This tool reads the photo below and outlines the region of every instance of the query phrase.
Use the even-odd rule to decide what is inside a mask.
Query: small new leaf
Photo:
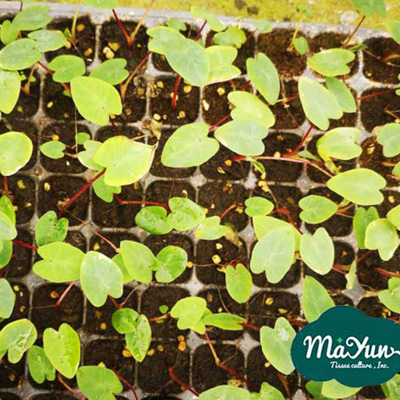
[[[54,242],[61,242],[67,237],[69,223],[68,219],[64,218],[58,219],[56,213],[53,211],[49,211],[40,218],[36,224],[35,231],[35,238],[37,246],[41,247]]]
[[[229,265],[226,270],[226,282],[227,290],[230,296],[237,302],[241,304],[245,303],[249,300],[251,293],[253,285],[252,277],[250,272],[244,265],[239,263],[235,266]]]

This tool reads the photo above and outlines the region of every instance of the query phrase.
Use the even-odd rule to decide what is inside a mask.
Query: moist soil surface
[[[213,241],[195,240],[184,232],[174,232],[163,236],[137,235],[135,217],[141,208],[139,204],[121,205],[115,198],[110,204],[100,200],[91,189],[87,191],[63,214],[70,220],[70,231],[66,241],[81,249],[99,251],[112,258],[116,254],[113,245],[118,247],[123,239],[143,242],[156,254],[167,245],[181,246],[188,254],[188,269],[173,285],[126,285],[122,299],[116,299],[152,319],[153,342],[143,363],[135,363],[124,346],[123,337],[112,328],[111,317],[116,308],[109,302],[99,309],[86,302],[78,285],[72,288],[57,311],[53,307],[69,284],[42,283],[26,285],[35,257],[30,249],[14,244],[14,258],[2,272],[10,281],[17,298],[12,319],[30,318],[38,328],[40,346],[42,331],[48,327],[58,328],[65,321],[85,335],[82,360],[85,365],[103,364],[117,372],[144,392],[147,400],[173,400],[183,389],[170,378],[168,368],[173,367],[175,375],[199,391],[223,384],[242,385],[234,376],[217,366],[203,335],[196,339],[204,344],[190,348],[189,331],[181,331],[167,314],[177,301],[192,294],[203,297],[213,312],[231,312],[247,318],[248,323],[260,327],[264,325],[273,326],[277,318],[286,317],[295,325],[302,318],[299,298],[286,290],[295,288],[305,274],[313,276],[327,288],[338,305],[351,305],[353,301],[342,293],[346,286],[345,276],[336,270],[320,277],[298,260],[278,285],[268,283],[264,273],[253,276],[255,291],[247,304],[241,305],[232,300],[226,290],[224,268],[239,261],[249,268],[249,252],[255,243],[245,243],[240,237],[251,222],[244,211],[244,201],[251,195],[263,196],[289,212],[295,222],[300,224],[298,201],[307,194],[325,195],[340,205],[343,199],[318,184],[326,183],[327,177],[315,169],[296,164],[262,161],[266,174],[255,171],[248,162],[234,162],[235,153],[222,146],[217,154],[199,168],[175,169],[164,167],[161,162],[162,148],[177,127],[196,121],[200,115],[211,127],[229,114],[228,94],[234,90],[254,91],[249,81],[243,78],[205,87],[202,91],[182,80],[179,84],[176,109],[170,110],[176,78],[164,57],[152,54],[128,87],[121,116],[114,118],[120,134],[156,145],[155,134],[161,134],[149,181],[123,187],[120,199],[133,202],[150,201],[167,204],[170,198],[175,196],[191,198],[207,209],[207,216],[224,215],[223,222],[232,227],[232,236]],[[117,134],[111,126],[96,129],[83,121],[63,87],[53,82],[50,76],[35,72],[28,97],[23,92],[14,111],[0,122],[0,134],[13,129],[26,133],[34,143],[33,158],[22,171],[8,179],[9,191],[17,210],[18,240],[34,245],[33,220],[49,210],[57,212],[88,181],[87,171],[73,156],[83,148],[74,141],[77,132],[86,132],[101,142]],[[298,143],[305,117],[298,98],[297,79],[306,69],[306,58],[288,48],[293,35],[293,30],[277,29],[256,38],[247,31],[248,40],[240,50],[236,65],[244,72],[245,59],[261,51],[270,57],[283,77],[280,99],[287,99],[270,107],[276,118],[273,130],[265,140],[265,156],[282,155],[294,149]],[[397,163],[398,158],[385,160],[373,134],[375,127],[394,121],[400,106],[400,98],[393,92],[359,100],[360,113],[346,114],[340,121],[332,121],[330,128],[356,125],[358,116],[370,137],[363,141],[363,153],[360,159],[334,163],[343,172],[358,165],[375,170],[387,179],[390,189],[385,191],[385,200],[378,208],[381,216],[400,202],[400,194],[394,189],[399,184],[391,174],[392,166],[381,162]],[[259,346],[252,347],[247,356],[241,351],[241,341],[246,334],[259,341],[259,333],[249,328],[244,332],[223,331],[212,327],[208,333],[222,362],[247,378],[251,390],[258,391],[263,382],[269,382],[288,397],[297,391],[300,378],[293,372],[284,383],[275,369],[267,363]],[[144,26],[138,30],[134,43],[129,49],[114,19],[96,28],[100,43],[97,49],[93,38],[95,26],[88,17],[80,17],[77,26],[77,40],[74,46],[46,54],[49,61],[59,54],[82,55],[89,66],[97,53],[101,60],[123,57],[128,60],[128,68],[131,72],[149,51]],[[389,261],[383,263],[374,251],[365,258],[365,250],[356,252],[346,239],[352,232],[352,208],[344,215],[336,215],[323,224],[304,226],[311,233],[323,225],[335,239],[335,264],[340,264],[344,270],[358,257],[358,280],[367,293],[387,288],[388,277],[378,273],[376,268],[399,273],[400,251]],[[22,378],[48,392],[33,396],[28,400],[73,400],[58,382],[37,386],[26,375],[26,362],[24,357],[18,364],[10,365],[7,361],[0,366],[0,399],[5,400],[27,400],[22,396],[1,392],[10,388],[17,393]],[[389,39],[375,38],[368,42],[369,48],[364,54],[364,76],[378,83],[397,83],[398,68],[383,63],[381,59],[400,50]],[[308,39],[311,52],[339,46],[345,37],[332,32],[325,32]],[[59,160],[49,159],[38,151],[38,144],[59,139],[66,144],[69,155]],[[371,316],[387,317],[391,314],[373,297],[367,297],[355,305]],[[380,387],[363,389],[361,393],[367,399],[384,398]],[[71,18],[58,20],[50,26],[64,30],[72,26]],[[307,145],[307,150],[316,156],[317,131]],[[312,182],[312,189],[300,186],[299,179],[305,172]],[[362,93],[361,97],[388,89],[372,87]],[[128,33],[136,31],[137,23],[124,21]],[[188,26],[185,35],[195,37],[198,29]],[[358,59],[351,66],[350,77],[359,70]],[[31,120],[38,109],[43,113],[40,122]],[[207,46],[213,44],[213,34],[207,34],[205,40]],[[148,66],[158,69],[157,75],[150,76]],[[273,213],[272,216],[288,221],[287,215]],[[0,180],[0,190],[4,192],[3,180]],[[249,175],[255,183],[248,185]],[[190,284],[196,282],[195,293]]]

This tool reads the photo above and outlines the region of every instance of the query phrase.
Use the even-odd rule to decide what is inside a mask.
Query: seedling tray
[[[324,187],[324,176],[301,165],[265,162],[267,176],[261,176],[245,164],[230,164],[233,153],[224,148],[211,160],[199,168],[173,170],[161,165],[160,156],[167,133],[188,122],[203,121],[213,124],[228,113],[226,97],[231,88],[229,83],[215,84],[201,90],[181,85],[177,110],[171,113],[169,107],[175,76],[159,56],[152,56],[144,74],[134,80],[134,89],[130,90],[125,120],[117,120],[124,134],[135,136],[145,132],[152,118],[160,122],[163,134],[151,172],[136,185],[124,188],[120,198],[164,202],[170,197],[186,195],[208,209],[208,216],[221,214],[232,202],[243,202],[252,191],[268,198],[267,183],[279,204],[289,208],[307,193],[326,194],[336,201],[341,199]],[[68,241],[84,250],[95,249],[113,256],[113,250],[92,232],[96,230],[118,245],[121,240],[137,238],[155,251],[168,244],[178,245],[186,250],[193,265],[173,284],[127,285],[125,294],[137,287],[127,304],[152,318],[160,315],[159,306],[172,304],[189,294],[204,296],[215,313],[222,308],[249,317],[249,322],[259,326],[273,323],[278,316],[301,316],[301,285],[305,270],[299,262],[278,285],[268,284],[262,274],[254,277],[253,296],[247,305],[237,305],[227,294],[223,274],[216,265],[236,260],[245,260],[256,240],[248,218],[240,208],[228,214],[225,221],[233,224],[239,230],[240,248],[225,239],[211,242],[198,241],[193,234],[172,234],[152,237],[134,225],[134,217],[141,206],[120,206],[117,201],[107,205],[88,191],[69,209],[70,230]],[[174,320],[153,326],[153,343],[148,357],[140,365],[125,353],[123,342],[111,327],[112,304],[96,309],[86,302],[79,288],[75,287],[63,302],[58,318],[78,330],[83,343],[83,364],[104,364],[115,369],[137,389],[140,398],[187,399],[195,398],[169,378],[168,367],[173,365],[178,376],[200,392],[221,384],[234,383],[235,378],[217,367],[204,340],[196,334],[177,330]],[[17,195],[19,239],[32,244],[35,223],[44,212],[58,209],[58,203],[73,195],[91,175],[78,162],[48,159],[38,152],[38,144],[55,134],[62,137],[64,144],[74,140],[74,108],[56,84],[40,69],[29,100],[23,94],[14,112],[0,123],[0,131],[21,130],[27,133],[36,144],[33,159],[23,171],[9,179],[10,189]],[[15,256],[7,270],[7,275],[17,295],[17,311],[12,318],[29,317],[41,332],[47,327],[56,327],[58,322],[53,305],[67,285],[46,283],[30,271],[35,257],[29,249],[15,247]],[[132,54],[121,53],[118,45],[123,39],[108,12],[82,7],[78,27],[83,37],[79,47],[90,70],[111,53],[127,58],[130,63],[138,62],[147,51],[145,29],[141,29]],[[264,380],[285,391],[273,367],[266,364],[259,345],[258,334],[253,331],[235,332],[219,331],[211,334],[221,360],[241,374],[245,374],[256,391]],[[389,313],[376,299],[374,290],[386,288],[388,278],[369,272],[364,278],[362,272],[377,262],[389,271],[397,271],[400,259],[398,250],[394,258],[384,264],[372,255],[359,263],[361,285],[348,292],[345,278],[334,271],[319,279],[335,298],[337,304],[353,304],[372,316],[381,316]],[[287,57],[279,52],[290,38],[295,25],[291,23],[275,23],[275,34],[257,36],[248,41],[239,54],[239,67],[243,67],[245,59],[268,47],[274,52],[274,61],[283,77],[287,97],[294,91],[300,75],[312,75],[302,56]],[[3,400],[27,400],[72,399],[58,383],[49,383],[39,386],[29,379],[25,359],[17,365],[0,365],[0,395]],[[296,125],[308,128],[297,99],[286,108],[278,105],[271,107],[278,120],[265,141],[267,156],[293,149],[298,142],[301,132]],[[381,111],[385,105],[399,109],[400,98],[390,94],[361,101],[359,111],[331,125],[356,126],[362,130],[364,147],[371,146],[371,133],[375,127],[394,120]],[[393,71],[378,70],[371,59],[359,52],[348,83],[358,98],[369,91],[394,87]],[[336,262],[348,265],[356,258],[358,252],[350,218],[335,216],[323,225],[335,239]],[[300,31],[315,48],[335,45],[351,29],[346,27],[303,24]],[[381,166],[382,152],[380,146],[376,144],[356,160],[339,163],[344,170],[357,165],[375,169],[387,179],[391,169]],[[144,27],[159,25],[172,16],[200,28],[187,13],[152,10],[145,21]],[[58,28],[68,28],[75,6],[49,4]],[[398,181],[389,178],[384,203],[377,208],[383,213],[391,205],[400,203]],[[100,128],[78,117],[78,131],[88,131],[97,139],[110,137],[113,133],[110,127]],[[368,40],[382,47],[387,34],[362,28],[357,34],[358,43]],[[290,390],[296,399],[304,398],[302,380],[294,372],[288,379]],[[126,21],[138,21],[144,10],[119,9],[120,18]],[[1,18],[19,11],[20,3],[4,2],[0,4]],[[366,399],[384,398],[381,388],[362,389],[361,394]],[[251,29],[251,20],[240,20],[239,25]],[[317,227],[302,223],[301,228],[313,232]],[[238,24],[235,18],[220,17],[229,24]],[[308,151],[315,152],[315,139],[308,144]],[[134,399],[127,389],[121,399]],[[206,28],[202,35],[204,41],[211,39]],[[245,75],[233,82],[238,86],[243,84]],[[291,209],[298,222],[299,210]]]

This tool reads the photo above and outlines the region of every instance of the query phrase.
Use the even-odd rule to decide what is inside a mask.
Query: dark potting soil
[[[358,279],[361,285],[367,290],[382,290],[387,289],[389,277],[377,272],[375,268],[380,268],[387,271],[396,273],[400,273],[400,251],[398,248],[392,258],[387,261],[382,261],[376,251],[373,252],[359,262],[357,266]],[[358,258],[364,255],[366,249],[358,252]]]
[[[158,146],[155,153],[150,173],[158,177],[173,178],[186,178],[192,175],[195,171],[197,167],[187,168],[171,168],[167,167],[162,164],[161,159],[162,154],[165,144],[174,132],[174,130],[162,130],[161,135],[158,142]],[[155,144],[157,141],[155,138],[151,138],[150,144]]]
[[[196,258],[196,276],[202,283],[207,285],[209,284],[225,286],[225,275],[222,270],[224,265],[235,262],[240,262],[247,265],[247,252],[245,243],[241,240],[238,242],[239,246],[224,238],[218,239],[220,240],[212,241],[200,240],[197,245]]]
[[[24,168],[21,169],[21,171],[26,171],[32,168],[36,164],[37,158],[38,136],[38,131],[35,125],[32,123],[23,119],[9,119],[8,116],[4,116],[0,122],[0,134],[2,134],[11,131],[15,131],[19,132],[24,133],[31,139],[33,145],[33,149],[31,158]]]
[[[160,54],[154,53],[152,53],[151,58],[153,64],[156,69],[160,71],[167,72],[173,72],[173,71],[168,62],[165,56]],[[186,31],[180,31],[181,34],[188,38],[194,39],[197,37],[198,33],[198,29],[196,26],[186,23],[185,22],[186,27]],[[198,38],[199,43],[203,42],[201,37]]]
[[[308,177],[315,182],[320,183],[326,183],[329,177],[314,167],[309,165],[305,166]],[[344,172],[349,170],[355,168],[356,164],[356,159],[350,160],[334,160],[335,165],[340,171]],[[317,150],[317,140],[323,135],[314,135],[310,141],[307,145],[307,150],[315,156],[319,157]]]
[[[394,84],[398,83],[398,76],[400,69],[400,62],[399,58],[400,50],[400,45],[391,38],[375,38],[367,39],[364,43],[368,48],[363,51],[364,63],[363,74],[369,79],[373,81],[381,82],[390,84]]]
[[[28,318],[29,310],[30,298],[30,294],[28,289],[25,285],[18,282],[10,282],[12,288],[15,295],[15,303],[11,317],[7,319],[0,323],[0,328],[1,330],[4,326],[13,321],[24,318]]]
[[[141,26],[137,32],[132,46],[128,47],[126,40],[122,32],[114,19],[102,25],[100,36],[100,43],[99,56],[102,61],[113,58],[122,58],[128,61],[127,69],[133,70],[137,65],[146,55],[148,51],[147,47],[148,39],[145,26]],[[121,21],[128,34],[133,33],[137,28],[137,22],[127,21]]]
[[[349,35],[345,34],[341,34],[333,32],[326,31],[317,35],[310,40],[309,44],[311,52],[314,53],[321,52],[319,51],[335,48],[341,48],[343,43]],[[358,54],[356,51],[354,61],[349,64],[350,68],[350,72],[348,76],[354,75],[358,70],[359,64],[358,58]]]
[[[245,317],[246,309],[246,304],[240,304],[233,300],[225,289],[205,289],[196,295],[203,298],[207,301],[207,306],[214,314],[223,313],[231,313],[240,316]],[[229,340],[235,340],[241,337],[244,331],[226,331],[216,328],[211,328],[208,332],[210,339],[218,341]]]
[[[18,278],[28,274],[31,268],[32,260],[32,250],[17,244],[13,244],[13,256],[11,259],[9,264],[3,269],[5,278]],[[19,240],[27,244],[33,245],[33,238],[29,231],[23,228],[18,228],[18,240]]]
[[[347,113],[345,112],[341,118],[336,120],[332,119],[331,121],[330,119],[330,124],[329,129],[332,129],[342,127],[355,127],[357,124],[357,112],[351,113]],[[357,100],[357,92],[352,89],[351,88],[351,92],[355,100],[356,98]]]
[[[396,110],[399,110],[400,106],[400,97],[396,95],[394,91],[388,93],[364,99],[360,101],[361,121],[367,131],[372,132],[375,127],[385,125],[385,124],[395,122],[395,117],[389,113],[393,112],[396,116]],[[384,92],[388,89],[382,88],[373,88],[367,90],[362,93],[361,97],[377,93]]]
[[[233,64],[240,69],[242,74],[245,74],[247,70],[246,66],[246,62],[248,58],[253,57],[255,53],[256,41],[254,36],[251,31],[247,30],[248,29],[243,29],[244,32],[247,39],[238,50],[238,54]],[[211,31],[207,34],[206,43],[207,47],[215,45],[214,40],[215,32]]]
[[[266,275],[264,272],[260,274],[252,274],[253,279],[253,283],[257,286],[263,288],[289,288],[295,286],[300,280],[301,271],[301,267],[302,263],[300,261],[296,261],[290,268],[284,277],[280,282],[276,284],[272,284],[267,281]]]
[[[20,397],[11,393],[1,392],[0,393],[0,398],[3,400],[20,400]],[[36,396],[34,399],[38,400],[38,398]],[[70,399],[72,400],[72,398]]]
[[[90,65],[93,61],[95,56],[95,46],[96,30],[94,25],[88,16],[82,16],[78,18],[76,26],[76,43],[70,46],[66,46],[56,51],[46,52],[46,58],[49,62],[57,56],[66,54],[78,56],[84,58],[86,65]],[[57,18],[48,25],[48,29],[54,29],[63,31],[67,30],[71,31],[73,19],[71,18]]]
[[[84,349],[83,364],[86,365],[103,365],[109,369],[116,371],[121,376],[131,384],[134,384],[135,376],[135,362],[129,351],[125,347],[125,341],[112,339],[113,340],[93,340],[86,345]],[[125,391],[127,388],[125,385]]]
[[[168,181],[161,180],[152,182],[146,189],[145,197],[146,201],[155,202],[167,205],[170,198],[175,197],[185,197],[191,199],[189,200],[195,201],[195,189],[189,183],[181,181],[176,180],[172,180]]]
[[[299,98],[295,98],[287,103],[280,102],[270,107],[271,110],[275,117],[275,123],[273,127],[275,129],[295,129],[299,127],[304,123],[305,119],[305,115]],[[295,96],[298,96],[298,82],[295,80],[289,80],[287,81],[283,81],[283,85],[281,85],[281,91],[280,98],[285,98],[289,99]]]
[[[138,138],[144,135],[138,128],[132,126],[122,125],[117,125],[121,135],[122,135],[139,142],[144,142],[143,138],[142,140]],[[116,136],[116,131],[110,126],[106,126],[98,129],[95,134],[95,140],[102,142],[104,142],[108,139]]]
[[[85,125],[81,124],[76,125],[72,122],[56,122],[48,125],[44,128],[41,134],[41,144],[55,140],[59,140],[67,146],[66,152],[72,155],[76,156],[79,152],[84,150],[83,146],[77,145],[76,138],[76,134],[81,132],[90,133],[89,129]],[[86,169],[77,158],[71,157],[67,155],[60,159],[53,159],[46,156],[40,152],[40,162],[47,171],[59,173],[83,173]]]
[[[40,216],[51,210],[55,211],[56,213],[86,184],[86,180],[78,177],[70,176],[53,176],[39,182],[39,198],[38,211]],[[82,220],[86,221],[89,201],[89,192],[85,191],[68,209],[66,212],[66,216],[68,217],[70,226],[80,225]],[[103,201],[103,208],[105,203]]]
[[[108,300],[102,307],[95,307],[89,302],[87,302],[85,324],[85,329],[88,333],[109,336],[117,336],[118,334],[113,327],[111,320],[112,316],[116,310],[114,305]],[[122,297],[116,300],[119,304],[127,299],[124,307],[137,310],[138,306],[138,300],[137,293],[130,287],[125,286],[124,288]]]
[[[93,222],[102,227],[113,227],[130,228],[135,226],[135,215],[140,211],[141,205],[133,204],[124,204],[122,205],[114,198],[111,203],[106,203],[95,194],[92,189],[93,196],[92,197],[92,216]],[[129,201],[143,201],[143,190],[139,183],[126,186],[122,186],[122,192],[118,195],[122,200]]]
[[[65,241],[68,243],[84,252],[86,252],[87,248],[87,244],[86,239],[84,235],[78,231],[68,231],[67,237],[66,237]]]
[[[265,166],[266,174],[266,178],[268,182],[294,182],[299,178],[303,170],[303,165],[298,163],[283,162],[263,160],[259,161]],[[266,139],[264,139],[265,149],[263,156],[281,156],[294,150],[301,140],[300,136],[293,133],[288,133],[280,132],[278,133],[272,133],[268,135]]]
[[[345,306],[343,305],[350,306],[354,306],[354,304],[352,300],[348,297],[345,295],[341,293],[332,293],[331,296],[334,301],[336,306]]]
[[[319,281],[326,289],[331,290],[342,290],[346,289],[347,282],[344,274],[342,274],[332,269],[328,274],[324,275],[317,274],[309,268],[306,267],[305,270],[306,275],[310,275]],[[337,264],[345,266],[350,266],[355,259],[355,253],[353,247],[344,242],[340,241],[334,241],[335,251],[335,255],[334,264]]]
[[[83,294],[79,288],[74,285],[62,302],[60,306],[57,314],[54,306],[68,286],[67,284],[55,284],[51,283],[41,285],[34,290],[32,298],[32,306],[31,319],[40,334],[47,328],[51,328],[58,329],[61,323],[67,323],[75,329],[81,327],[83,319]]]
[[[23,224],[29,222],[33,216],[34,213],[36,200],[35,199],[35,182],[29,177],[24,175],[17,174],[7,178],[10,193],[13,203],[16,208],[16,224]],[[2,179],[0,185],[0,191],[4,194],[4,184]]]
[[[90,240],[90,250],[96,251],[100,252],[108,257],[112,258],[116,255],[115,251],[111,245],[106,241],[102,238],[94,234],[93,234]],[[139,239],[134,235],[130,233],[124,232],[99,232],[103,237],[112,243],[118,248],[120,247],[120,241],[127,240],[139,242]]]
[[[208,161],[200,166],[200,169],[206,178],[212,179],[223,180],[238,180],[245,179],[248,175],[250,167],[250,163],[246,162],[237,162],[231,161],[238,155],[225,147],[221,145],[217,154]]]
[[[183,288],[177,287],[158,286],[156,287],[150,287],[143,292],[141,300],[140,312],[148,317],[149,319],[161,317],[163,314],[160,309],[161,306],[167,306],[169,312],[176,302],[185,297],[189,296],[189,292]],[[189,332],[188,330],[182,331],[177,328],[176,320],[171,318],[167,318],[151,324],[152,330],[153,338],[160,339],[176,339],[181,335],[186,336]]]
[[[215,361],[209,346],[205,344],[196,348],[193,355],[192,382],[194,389],[201,393],[202,392],[220,385],[227,385],[229,381],[236,379],[235,377],[216,365]],[[233,345],[218,344],[214,346],[217,354],[221,362],[243,376],[245,362],[243,353],[237,346]]]
[[[290,321],[298,318],[300,314],[300,306],[298,298],[296,295],[290,293],[280,292],[267,292],[263,291],[256,294],[249,299],[249,314],[248,323],[259,327],[267,325],[273,327],[276,321],[280,317],[284,317]],[[259,332],[249,329],[247,330],[255,340],[259,340]]]
[[[173,397],[166,396],[168,397],[162,396],[150,396],[143,399],[144,400],[178,400],[177,398]]]
[[[46,115],[56,120],[65,120],[74,121],[75,119],[82,120],[82,118],[76,109],[71,97],[67,92],[66,94],[64,87],[58,83],[53,81],[51,76],[47,75],[44,80],[43,95],[43,102],[42,106],[44,111]]]
[[[146,99],[147,85],[146,81],[143,77],[139,76],[135,76],[129,84],[127,89],[123,103],[123,109],[122,114],[115,117],[115,121],[126,123],[136,122],[142,119],[146,112]]]
[[[215,124],[225,117],[230,114],[231,108],[228,99],[228,94],[234,91],[239,91],[243,89],[248,92],[252,92],[252,88],[250,85],[244,86],[246,82],[244,79],[235,79],[228,82],[217,83],[209,85],[204,88],[202,101],[201,103],[202,115],[205,121],[211,126]]]
[[[208,209],[207,217],[218,215],[219,217],[229,207],[234,204],[237,206],[227,214],[222,222],[231,224],[239,231],[243,230],[246,226],[248,222],[248,217],[244,211],[244,202],[249,196],[249,192],[241,185],[229,182],[214,182],[210,183],[207,183],[200,188],[198,204]]]
[[[194,245],[191,239],[187,236],[179,234],[173,233],[168,233],[170,234],[159,236],[161,235],[149,235],[143,243],[150,248],[156,256],[163,248],[171,245],[179,247],[185,250],[188,256],[187,267],[182,275],[175,280],[174,283],[183,283],[187,282],[191,277],[193,272],[194,252]]]
[[[261,388],[262,383],[266,382],[279,390],[286,396],[286,389],[279,377],[279,373],[271,364],[267,362],[260,346],[259,346],[252,349],[248,355],[246,371],[247,378],[250,384],[252,391],[259,392]],[[298,376],[296,372],[294,372],[287,376],[286,377],[290,394],[293,395],[297,390],[298,385],[297,384]]]
[[[300,200],[303,196],[301,191],[297,187],[289,186],[274,185],[266,186],[261,186],[260,182],[268,182],[265,180],[259,181],[259,184],[260,188],[256,188],[252,196],[259,196],[264,197],[271,201],[275,204],[277,209],[285,209],[289,211],[294,221],[298,224],[301,222],[299,217],[301,209],[297,205]],[[283,214],[276,213],[272,216],[281,219],[287,222],[290,222],[287,216]]]
[[[3,362],[0,366],[0,388],[5,388],[3,389],[17,387],[22,383],[25,367],[25,355],[21,361],[16,364],[10,364],[6,357]],[[6,398],[2,398],[2,400],[6,400]],[[10,400],[14,400],[11,397]],[[19,399],[18,397],[15,398]]]
[[[289,50],[290,45],[294,34],[294,30],[280,29],[275,29],[269,33],[261,34],[258,39],[257,46],[258,51],[265,53],[272,61],[278,70],[279,74],[285,77],[291,77],[300,76],[306,68],[306,63],[307,59],[306,56],[301,56],[293,47],[293,50]],[[298,32],[297,37],[304,37],[308,39],[302,32]]]
[[[188,84],[181,80],[178,90],[177,104],[175,110],[171,110],[171,106],[176,78],[172,77],[156,77],[150,85],[150,113],[152,118],[159,122],[165,124],[180,125],[184,125],[195,121],[199,115],[200,93],[199,88]]]
[[[359,159],[360,167],[372,169],[378,173],[387,180],[387,186],[398,186],[399,182],[396,176],[392,175],[392,171],[394,167],[400,160],[400,156],[389,158],[384,157],[382,151],[382,146],[377,142],[375,137],[369,137],[363,141],[362,145],[363,151]]]
[[[142,390],[148,393],[167,394],[176,394],[182,392],[182,388],[170,378],[168,369],[172,366],[176,376],[184,382],[189,382],[190,368],[190,350],[188,347],[183,351],[178,350],[178,342],[162,342],[152,342],[148,355],[143,362],[138,364],[137,369],[138,383]]]
[[[71,396],[58,393],[57,394],[45,393],[47,394],[42,394],[32,397],[32,400],[74,400],[74,397],[71,397]],[[5,397],[4,400],[7,400]]]
[[[40,86],[41,80],[40,75],[35,71],[29,83],[29,93],[25,93],[22,89],[18,101],[13,111],[6,117],[11,120],[23,118],[30,118],[34,116],[38,110],[39,106],[40,98]],[[30,73],[30,69],[22,71],[25,78],[29,78]],[[25,88],[28,81],[25,79],[21,82],[22,87]]]
[[[400,193],[394,190],[386,190],[382,192],[384,196],[384,200],[380,205],[376,206],[377,209],[380,216],[385,217],[388,212],[397,205],[400,204]]]
[[[337,237],[346,236],[350,234],[352,230],[352,218],[347,216],[335,214],[328,220],[320,224],[306,224],[307,229],[310,233],[314,233],[319,227],[325,228],[330,236],[335,236]],[[308,195],[318,195],[326,197],[334,202],[339,205],[344,199],[337,194],[331,191],[326,187],[318,187],[310,190]],[[350,217],[354,212],[354,206],[348,210],[347,209],[347,213]]]

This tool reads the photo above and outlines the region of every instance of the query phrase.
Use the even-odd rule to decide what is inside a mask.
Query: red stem
[[[67,288],[64,291],[54,306],[57,320],[59,326],[61,323],[60,317],[59,310],[60,307],[62,302],[71,290],[73,286],[78,282],[76,281],[71,281]]]
[[[301,148],[302,148],[315,125],[311,124],[306,132],[297,146],[293,151],[283,154],[283,157],[289,157],[297,155]]]
[[[85,191],[91,187],[93,183],[97,180],[103,175],[105,174],[105,170],[99,172],[95,177],[90,180],[72,197],[61,209],[58,214],[58,218],[60,218],[67,209],[82,195]]]
[[[231,117],[231,115],[229,114],[227,115],[226,115],[222,118],[209,128],[209,133],[213,132],[214,130],[226,121],[230,119]]]
[[[49,69],[46,65],[39,61],[38,60],[37,64],[42,67],[45,71],[51,75],[55,74],[54,73],[53,71]],[[67,90],[70,95],[72,95],[70,86],[66,83],[59,83],[65,88],[63,89]]]
[[[173,97],[172,96],[171,106],[172,110],[175,110],[177,103],[178,91],[181,80],[181,76],[179,74],[176,78],[174,86]]]
[[[396,88],[391,88],[384,91],[376,92],[366,95],[361,96],[355,99],[358,101],[360,101],[375,97],[387,94],[392,93],[392,92],[400,89],[400,87],[394,87]]]
[[[255,326],[251,324],[245,323],[240,324],[244,327],[248,328],[254,331],[258,332],[262,329],[259,327]]]
[[[114,196],[116,200],[117,200],[120,205],[149,205],[162,207],[168,211],[170,210],[168,205],[166,204],[156,202],[148,201],[140,201],[122,200],[119,196],[115,195]]]
[[[13,243],[17,244],[21,246],[29,249],[33,251],[37,251],[38,249],[38,248],[29,244],[23,242],[17,239],[13,239]]]
[[[120,381],[127,387],[128,387],[130,391],[131,391],[135,398],[135,400],[139,400],[139,398],[132,384],[130,383],[124,378],[119,374],[118,373],[115,369],[112,369],[112,370]]]
[[[374,251],[371,250],[366,251],[363,255],[362,255],[356,259],[356,263],[358,263],[362,261],[366,258]]]
[[[400,273],[396,273],[388,271],[378,267],[375,267],[374,270],[380,274],[384,276],[390,277],[393,278],[400,278]]]
[[[114,130],[117,135],[121,135],[121,134],[118,127],[112,118],[110,118],[110,122]]]
[[[123,25],[118,16],[114,8],[112,11],[112,12],[115,19],[119,28],[121,31],[127,43],[128,47],[129,47],[132,45],[130,36]]]
[[[303,233],[294,220],[289,210],[288,210],[284,208],[278,208],[273,211],[278,214],[285,215],[288,219],[289,221],[295,228],[300,234],[304,234]]]
[[[63,380],[62,376],[58,373],[57,374],[57,378],[60,383],[73,395],[83,400],[86,400],[86,397],[81,393],[77,391],[72,388]]]
[[[220,216],[220,218],[221,222],[223,218],[226,217],[226,216],[229,212],[237,207],[237,205],[235,204],[231,204]]]
[[[199,393],[195,391],[195,390],[178,378],[174,372],[174,371],[173,367],[169,367],[168,371],[169,373],[170,378],[174,381],[179,385],[189,391],[194,395],[198,397],[199,397]]]
[[[122,304],[121,306],[113,297],[109,295],[108,297],[109,299],[115,307],[115,308],[120,309],[122,308]]]
[[[8,181],[7,176],[3,176],[3,181],[4,191],[6,196],[9,197],[10,192],[9,191]]]

